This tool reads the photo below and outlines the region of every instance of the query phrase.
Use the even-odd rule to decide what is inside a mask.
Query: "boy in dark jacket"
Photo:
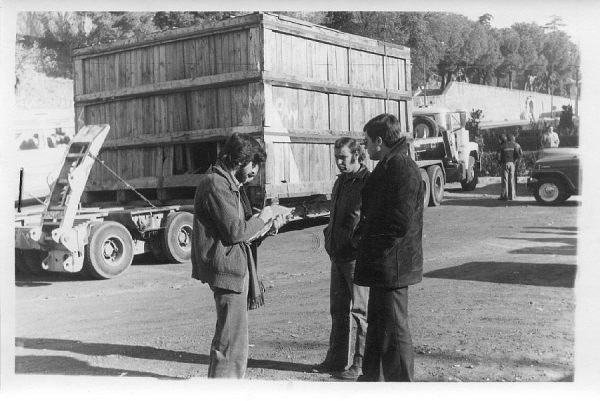
[[[325,248],[331,259],[330,310],[332,323],[328,351],[324,362],[318,366],[318,370],[338,372],[337,377],[346,380],[356,380],[362,372],[361,368],[364,353],[367,324],[367,312],[368,288],[355,285],[353,279],[355,264],[358,252],[355,231],[360,219],[361,193],[369,173],[368,169],[362,163],[365,157],[364,151],[355,139],[346,137],[336,140],[334,147],[335,162],[340,172],[332,191],[330,221],[324,232],[325,238]],[[346,370],[349,361],[352,320],[356,325],[356,337],[352,365]]]
[[[360,381],[412,381],[414,373],[414,359],[411,335],[408,323],[408,286],[421,282],[423,261],[422,238],[424,191],[425,187],[418,167],[408,154],[407,138],[402,134],[399,120],[391,114],[382,114],[368,121],[364,128],[366,146],[370,159],[379,161],[367,180],[362,193],[361,221],[359,225],[360,238],[359,251],[354,278],[355,284],[370,287],[368,307],[368,324],[365,353]]]
[[[228,139],[219,155],[217,163],[201,176],[196,191],[194,203],[194,222],[192,244],[192,277],[208,284],[213,292],[217,315],[215,334],[211,345],[208,378],[243,378],[246,370],[248,351],[248,309],[255,309],[263,304],[262,288],[257,276],[255,248],[248,241],[274,218],[272,207],[267,206],[258,215],[253,217],[246,193],[242,187],[256,176],[260,167],[266,161],[266,153],[255,139],[245,134],[234,134]],[[277,230],[285,223],[283,216],[277,216],[272,223]]]

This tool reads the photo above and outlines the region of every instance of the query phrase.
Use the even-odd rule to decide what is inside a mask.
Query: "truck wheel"
[[[191,259],[191,245],[193,225],[193,214],[181,211],[172,213],[167,216],[165,226],[161,238],[162,253],[167,260],[172,263],[183,263]]]
[[[425,208],[429,205],[430,195],[430,188],[429,177],[427,173],[424,169],[419,170],[421,171],[422,180],[425,185],[424,202],[424,208]]]
[[[540,180],[534,191],[534,196],[536,201],[544,205],[554,206],[562,204],[568,197],[563,184],[559,179],[552,177],[545,177],[540,179]]]
[[[468,166],[467,177],[472,177],[471,181],[468,181],[468,178],[461,181],[461,186],[464,191],[471,191],[475,190],[478,182],[479,169],[475,168],[475,159],[473,156],[469,156],[469,162]]]
[[[434,165],[427,168],[427,173],[429,177],[430,183],[430,191],[431,195],[429,201],[429,206],[439,206],[443,199],[444,193],[444,180],[443,173],[441,169],[438,165]]]
[[[107,279],[119,276],[130,266],[133,259],[133,247],[132,238],[129,232],[122,224],[111,221],[105,221],[92,226],[90,230],[89,241],[85,248],[85,252],[84,267],[91,276],[98,279]]]

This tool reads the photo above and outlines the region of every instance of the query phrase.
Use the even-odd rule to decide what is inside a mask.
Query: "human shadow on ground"
[[[166,376],[154,373],[102,367],[93,366],[86,362],[71,357],[61,356],[51,356],[45,355],[41,356],[28,355],[24,356],[16,356],[15,361],[15,374],[38,374],[92,376],[118,376],[141,377],[150,377],[170,379],[177,379],[176,377]]]
[[[43,338],[29,338],[17,337],[14,345],[28,349],[63,351],[71,352],[91,356],[101,356],[116,355],[133,358],[172,362],[188,363],[209,365],[209,356],[205,354],[192,353],[183,351],[169,350],[147,346],[100,343],[91,343],[74,340]],[[249,368],[257,368],[287,371],[304,372],[308,371],[314,365],[283,361],[255,359],[251,358],[247,360]],[[78,371],[77,365],[83,362],[70,358],[66,359],[72,359],[72,365],[65,360],[63,364],[56,364],[54,369],[60,370],[48,373],[55,373],[68,374],[72,371]],[[17,364],[16,373],[39,373],[35,371],[27,371],[28,367],[35,370],[38,364],[33,360],[27,360],[26,363]],[[26,358],[42,358],[41,361],[49,356],[30,356]],[[124,371],[117,369],[118,376]]]
[[[471,262],[452,267],[431,271],[424,274],[424,277],[431,278],[476,281],[509,284],[531,285],[537,286],[574,288],[576,270],[576,265],[572,264],[543,264],[512,262],[495,262],[483,261],[481,262]]]
[[[525,206],[544,207],[536,202],[532,197],[519,197],[517,200],[507,201],[500,200],[495,197],[486,197],[482,198],[470,197],[447,197],[442,201],[442,205],[480,207],[521,207]],[[559,207],[575,207],[580,206],[581,202],[574,200],[569,200],[560,206],[551,206],[554,208]]]

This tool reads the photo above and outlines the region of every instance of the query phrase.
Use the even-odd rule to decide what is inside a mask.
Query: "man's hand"
[[[273,220],[274,214],[272,208],[269,206],[265,206],[261,211],[258,216],[260,218],[264,221],[265,224],[269,222],[272,218]]]

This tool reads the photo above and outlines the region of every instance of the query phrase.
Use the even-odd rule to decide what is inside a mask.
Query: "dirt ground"
[[[415,378],[421,382],[525,382],[572,381],[574,377],[575,280],[580,197],[572,198],[562,207],[541,207],[520,183],[518,200],[508,203],[497,200],[499,189],[498,179],[485,179],[475,192],[463,193],[450,183],[442,206],[426,209],[424,221],[424,279],[409,290],[409,312],[415,352]],[[107,281],[88,281],[77,276],[53,275],[38,277],[17,275],[15,293],[15,375],[107,376],[122,379],[129,376],[180,379],[206,377],[209,349],[215,322],[212,294],[208,287],[190,278],[191,265],[160,265],[141,255],[123,276]],[[322,232],[326,219],[291,225],[280,235],[267,239],[260,248],[259,272],[267,288],[265,307],[250,312],[250,342],[247,378],[251,380],[286,381],[335,381],[330,375],[311,371],[325,356],[329,331],[329,261],[323,247]]]

